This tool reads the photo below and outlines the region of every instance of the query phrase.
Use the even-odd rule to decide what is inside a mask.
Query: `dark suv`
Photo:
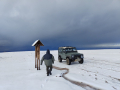
[[[84,59],[84,58],[83,54],[77,52],[76,48],[74,47],[64,46],[66,47],[59,47],[58,50],[58,58],[59,62],[62,62],[63,59],[67,61],[67,65],[70,65],[72,63],[70,62],[78,61],[81,65],[83,63]]]

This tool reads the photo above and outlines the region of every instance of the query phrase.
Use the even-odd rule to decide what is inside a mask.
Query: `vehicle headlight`
[[[74,58],[74,55],[72,55],[72,58]]]

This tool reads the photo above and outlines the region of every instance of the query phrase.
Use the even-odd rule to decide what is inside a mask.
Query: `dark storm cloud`
[[[42,41],[46,44],[53,45],[54,42],[57,46],[60,42],[64,45],[68,45],[67,44],[79,47],[82,46],[96,46],[102,44],[106,44],[106,45],[114,43],[118,44],[119,43],[120,43],[119,37],[120,29],[120,1],[118,0],[90,0],[92,1],[86,0],[9,0],[4,0],[0,1],[0,46],[8,45],[25,46],[33,42],[37,39],[43,40]]]

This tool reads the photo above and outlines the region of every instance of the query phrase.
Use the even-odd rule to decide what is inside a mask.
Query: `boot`
[[[52,75],[51,70],[50,73],[49,71],[50,75]]]
[[[47,76],[49,76],[49,72],[47,72]]]

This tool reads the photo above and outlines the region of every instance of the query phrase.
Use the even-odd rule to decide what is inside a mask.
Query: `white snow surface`
[[[40,40],[36,40],[32,45],[33,46]]]
[[[22,52],[8,52],[0,53],[0,90],[87,90],[79,86],[73,84],[66,80],[62,77],[58,77],[61,76],[65,71],[53,69],[52,71],[52,75],[48,76],[46,74],[46,67],[44,64],[44,63],[40,66],[41,70],[37,70],[35,67],[35,52],[33,51],[26,51]],[[79,53],[83,53],[84,55],[84,63],[82,64],[77,63],[79,62],[72,62],[72,64],[70,65],[66,65],[66,61],[64,59],[62,63],[58,62],[58,52],[57,50],[51,51],[51,54],[53,54],[55,58],[55,61],[53,65],[59,67],[63,68],[67,68],[69,69],[69,73],[65,76],[71,79],[79,82],[83,82],[92,86],[105,90],[120,90],[120,49],[105,49],[101,50],[78,50]],[[40,51],[40,58],[47,52],[45,51]]]

